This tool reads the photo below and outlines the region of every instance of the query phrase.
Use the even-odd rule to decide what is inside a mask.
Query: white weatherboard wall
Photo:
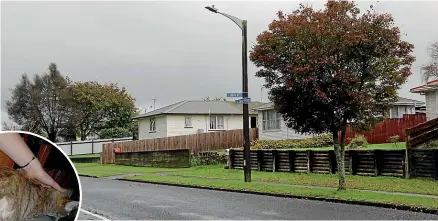
[[[411,105],[396,105],[398,106],[393,106],[390,111],[390,118],[403,118],[403,115],[406,114],[415,114],[415,107]]]
[[[138,119],[139,139],[151,139],[158,138],[167,137],[167,116],[153,116],[155,117],[156,131],[154,132],[149,131],[150,129],[150,117],[147,117]]]
[[[167,136],[175,136],[195,134],[198,133],[198,130],[201,129],[205,132],[212,132],[209,127],[209,115],[167,115]],[[224,117],[224,130],[234,130],[243,128],[243,120],[242,115],[216,115]],[[191,117],[192,128],[185,128],[185,117]],[[252,117],[257,115],[251,115]],[[211,116],[216,116],[215,114]]]
[[[303,135],[295,132],[294,130],[287,127],[282,118],[280,118],[280,129],[278,130],[269,130],[265,131],[264,132],[262,124],[263,126],[262,119],[263,121],[262,115],[263,111],[259,111],[258,116],[259,139],[262,140],[278,140],[297,139],[301,139],[313,137],[312,135]]]
[[[438,117],[438,111],[437,113],[438,108],[437,107],[438,103],[437,101],[438,97],[437,95],[438,91],[430,91],[425,93],[426,103],[426,116],[427,120],[430,120]]]

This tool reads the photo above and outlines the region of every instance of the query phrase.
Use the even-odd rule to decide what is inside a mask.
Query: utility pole
[[[251,182],[251,167],[250,154],[249,121],[249,114],[248,103],[244,102],[243,105],[243,125],[244,147],[244,174],[245,182]],[[248,88],[247,55],[247,21],[243,19],[242,24],[243,28],[242,29],[242,70],[243,70],[242,77],[243,99],[248,98]]]
[[[247,54],[247,20],[242,20],[231,15],[226,14],[218,11],[218,9],[213,6],[204,7],[208,10],[214,13],[220,14],[228,18],[233,21],[237,25],[238,25],[242,32],[242,86],[243,108],[243,132],[244,140],[243,138],[244,148],[244,182],[251,182],[251,171],[250,154],[249,119],[249,114],[248,103],[244,101],[248,98],[248,87]]]
[[[155,104],[156,98],[152,99],[153,101],[153,109],[155,112]]]

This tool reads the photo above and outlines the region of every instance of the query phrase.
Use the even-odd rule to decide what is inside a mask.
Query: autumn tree
[[[300,5],[299,9],[290,14],[278,12],[278,18],[271,23],[268,30],[258,35],[257,42],[251,51],[250,58],[260,70],[255,75],[264,78],[272,101],[276,110],[281,113],[288,126],[298,132],[315,134],[332,133],[337,162],[339,178],[339,189],[344,189],[345,175],[344,155],[347,124],[364,127],[368,127],[379,121],[382,114],[390,108],[392,102],[397,101],[397,91],[411,73],[410,68],[415,59],[411,54],[413,50],[413,45],[401,40],[399,28],[395,26],[392,16],[388,14],[376,14],[371,8],[362,14],[359,9],[353,2],[341,1],[328,1],[323,10],[315,10],[308,6]]]
[[[438,41],[431,45],[429,49],[430,57],[431,58],[430,62],[422,67],[423,72],[423,76],[422,76],[424,81],[428,81],[431,78],[438,78]]]
[[[49,72],[39,75],[37,73],[31,81],[26,73],[22,75],[20,81],[12,90],[12,96],[10,100],[6,102],[7,110],[9,117],[16,123],[20,125],[21,129],[40,134],[46,134],[49,140],[55,142],[58,135],[59,129],[63,127],[68,119],[70,111],[68,103],[69,103],[69,94],[67,89],[70,82],[67,78],[63,77],[54,62],[49,65]]]
[[[132,125],[132,118],[134,115],[136,110],[134,100],[124,87],[120,87],[116,84],[111,83],[105,84],[101,84],[97,82],[75,82],[71,87],[73,99],[71,104],[73,108],[72,115],[72,121],[78,135],[84,140],[91,135],[99,134],[101,130],[111,128],[130,128]]]

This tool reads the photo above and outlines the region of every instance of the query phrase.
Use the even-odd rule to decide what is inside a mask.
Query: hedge
[[[322,135],[319,135],[311,138],[292,140],[256,140],[252,142],[251,143],[251,149],[255,150],[258,149],[284,149],[301,148],[320,147],[324,147],[328,146],[333,145],[333,136],[330,134],[326,134]],[[238,149],[243,149],[243,147],[238,147],[240,148],[235,148]]]

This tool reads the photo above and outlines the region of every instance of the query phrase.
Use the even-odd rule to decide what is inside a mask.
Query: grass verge
[[[381,203],[418,208],[434,209],[438,209],[438,199],[429,198],[414,196],[401,196],[381,193],[367,192],[362,192],[358,190],[351,190],[339,191],[327,189],[315,189],[302,187],[286,186],[282,186],[271,184],[249,183],[244,183],[243,181],[227,180],[210,180],[199,178],[186,178],[167,176],[158,176],[151,174],[146,174],[139,176],[125,177],[125,179],[137,181],[142,181],[159,182],[173,184],[182,184],[197,187],[204,187],[215,188],[225,190],[250,191],[260,193],[278,194],[308,197],[319,197],[323,198],[353,201],[358,202]]]
[[[204,179],[239,180],[243,180],[243,170],[234,170],[223,169],[224,165],[202,166],[179,169],[136,167],[113,165],[103,165],[92,163],[74,163],[79,174],[90,175],[100,177],[118,175],[130,173],[153,173],[150,175],[161,177],[153,172],[165,172],[170,176],[186,176],[195,177],[199,179]],[[350,189],[355,189],[381,191],[400,192],[418,194],[438,195],[438,181],[431,179],[408,179],[392,177],[384,177],[352,176],[346,175],[346,186]],[[256,182],[267,182],[300,185],[330,187],[337,188],[338,178],[336,174],[302,174],[298,173],[270,172],[266,172],[252,171],[252,180]]]
[[[140,167],[136,167],[116,165],[111,164],[103,165],[96,163],[74,163],[77,171],[80,175],[84,175],[93,176],[99,177],[112,176],[131,173],[142,173],[165,172],[171,172],[176,170],[174,169],[162,168]]]

